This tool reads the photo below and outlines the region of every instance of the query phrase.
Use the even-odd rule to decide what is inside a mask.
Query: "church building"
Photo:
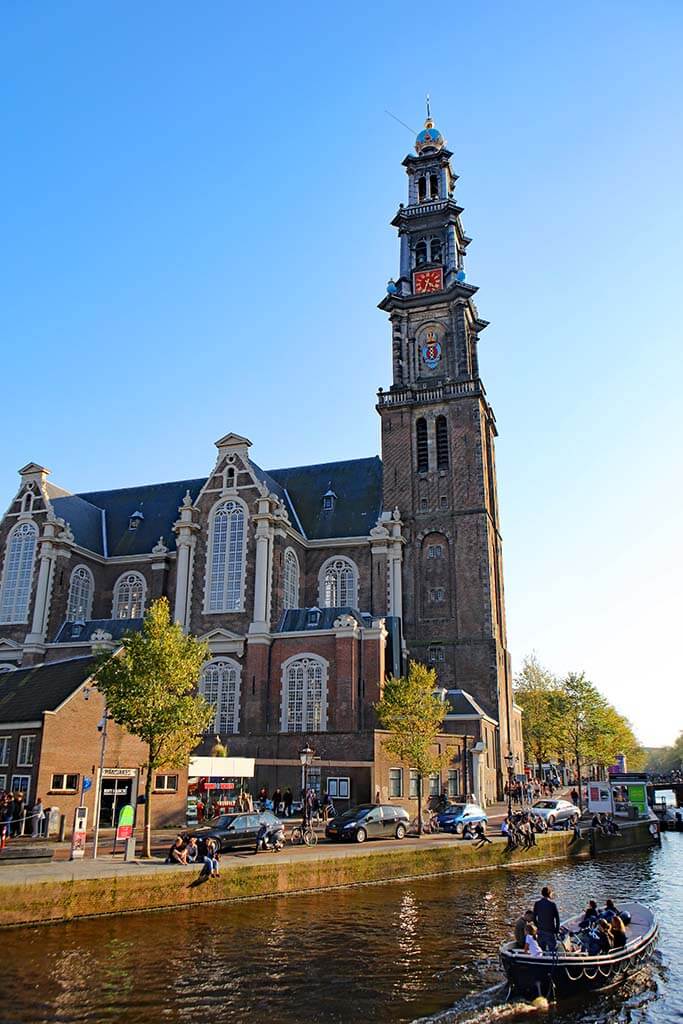
[[[164,594],[178,623],[209,644],[211,656],[197,685],[215,708],[215,723],[196,752],[208,754],[218,733],[232,755],[256,758],[256,785],[301,787],[300,749],[308,744],[316,754],[310,781],[352,803],[380,798],[409,804],[416,794],[414,772],[386,757],[373,709],[388,673],[404,673],[409,658],[435,666],[446,717],[438,746],[452,750],[451,766],[429,781],[429,792],[491,800],[501,795],[510,750],[523,766],[521,717],[513,702],[506,637],[501,540],[494,454],[496,423],[479,374],[478,343],[487,322],[480,317],[464,268],[467,238],[455,194],[456,179],[445,140],[429,116],[404,164],[408,197],[393,219],[400,245],[399,271],[379,305],[389,322],[393,380],[375,398],[381,422],[381,455],[323,464],[263,470],[248,438],[231,431],[217,441],[214,459],[199,454],[196,479],[77,493],[52,483],[48,469],[33,461],[19,470],[20,486],[0,524],[0,673],[0,698],[17,670],[33,688],[50,679],[51,667],[90,656],[99,647],[115,649],[126,631],[139,629],[148,604]],[[23,733],[0,717],[0,786],[34,787],[40,759],[40,722],[33,722],[35,769],[18,761]],[[79,776],[66,748],[56,777]]]

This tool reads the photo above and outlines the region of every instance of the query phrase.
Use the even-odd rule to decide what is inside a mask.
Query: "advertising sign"
[[[130,805],[124,805],[120,810],[116,835],[116,841],[121,840],[125,840],[131,837],[133,833],[134,813],[134,808]]]
[[[87,808],[84,806],[80,806],[75,809],[72,833],[70,853],[70,860],[80,859],[84,858],[86,838],[87,818]]]

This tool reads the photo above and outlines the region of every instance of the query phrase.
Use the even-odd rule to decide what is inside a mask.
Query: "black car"
[[[206,822],[203,826],[193,830],[188,834],[195,836],[198,840],[210,838],[215,839],[218,843],[221,851],[226,849],[255,846],[257,833],[262,824],[271,825],[281,824],[275,815],[269,811],[262,812],[223,814]]]
[[[405,808],[389,805],[363,804],[346,811],[329,822],[326,827],[326,838],[333,840],[352,840],[361,843],[370,838],[387,838],[404,839],[408,828],[409,816]]]

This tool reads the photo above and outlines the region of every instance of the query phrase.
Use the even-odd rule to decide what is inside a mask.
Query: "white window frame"
[[[216,734],[237,734],[239,729],[241,687],[241,665],[233,659],[226,657],[217,657],[203,664],[198,690],[215,709],[215,716],[212,728]],[[210,673],[215,673],[217,678],[208,678]]]
[[[16,524],[10,532],[6,541],[2,581],[0,588],[0,624],[28,623],[29,610],[39,533],[36,522],[24,520]]]
[[[429,797],[439,797],[441,793],[441,776],[439,772],[433,772],[428,775],[427,780],[428,784],[427,788]]]
[[[7,774],[0,774],[0,791],[6,791],[7,781]]]
[[[28,806],[28,801],[30,793],[31,781],[31,775],[23,773],[16,773],[11,775],[10,792],[14,793],[15,791],[25,792],[25,805]],[[26,787],[17,786],[17,780],[26,780]]]
[[[112,619],[119,621],[129,620],[135,618],[141,618],[144,614],[147,596],[147,584],[144,576],[137,571],[129,570],[121,575],[116,581],[113,592],[112,615]],[[139,615],[130,615],[122,616],[118,614],[120,601],[120,594],[124,586],[129,587],[142,584]],[[130,608],[131,602],[129,597],[126,607]]]
[[[460,794],[460,770],[456,768],[449,768],[447,778],[447,793],[449,800],[455,800]]]
[[[300,565],[298,557],[296,553],[292,547],[286,547],[283,557],[283,606],[284,610],[300,608]]]
[[[11,736],[0,736],[0,765],[4,767],[9,765],[10,761],[9,758],[11,747]]]
[[[171,793],[177,794],[179,789],[179,777],[177,773],[155,773],[154,786],[154,792]],[[175,780],[175,785],[170,787],[168,784],[169,778]],[[159,782],[163,779],[163,783]]]
[[[73,793],[78,792],[80,784],[80,774],[76,772],[57,772],[51,774],[51,779],[50,792],[56,792]],[[70,775],[76,778],[76,785],[72,787],[66,787],[66,780]],[[54,781],[60,779],[62,783],[61,785],[56,785]]]
[[[432,663],[436,664],[445,662],[445,647],[441,644],[430,644],[428,648],[428,660]]]
[[[288,658],[282,665],[281,684],[281,716],[280,727],[282,733],[310,733],[327,731],[329,663],[323,657],[308,652],[304,652]],[[311,685],[315,685],[315,680],[310,676],[320,669],[321,694],[320,698],[319,719],[316,723],[315,703],[313,703],[313,715],[309,710]],[[301,672],[301,714],[290,715],[290,706],[293,702],[290,692],[292,684],[297,684],[299,680],[291,678],[295,672]],[[294,729],[290,726],[294,720]]]
[[[73,570],[70,577],[69,590],[67,609],[67,621],[74,621],[81,619],[85,621],[89,620],[91,617],[94,593],[94,575],[86,564],[79,564]],[[83,581],[87,583],[87,594],[85,605],[80,614],[77,614],[77,609],[73,608],[76,586],[83,587]]]
[[[245,576],[249,517],[247,507],[243,501],[235,496],[221,498],[212,508],[209,519],[205,581],[204,614],[242,613],[245,608]],[[227,532],[225,556],[222,567],[222,583],[220,587],[220,602],[212,596],[215,590],[214,581],[215,570],[214,561],[214,554],[216,543],[216,519],[227,506],[234,506],[235,511],[239,510],[242,514],[241,551],[237,560],[237,570],[230,569],[231,563],[229,559],[231,539],[229,524]],[[237,594],[237,599],[228,597],[230,576],[237,581],[232,591]]]
[[[16,765],[17,767],[26,768],[34,766],[35,760],[36,734],[24,734],[19,736]],[[30,755],[31,760],[25,760]],[[28,751],[25,749],[28,747]]]
[[[330,798],[344,800],[350,799],[351,788],[350,783],[350,777],[328,777],[326,780],[326,790]]]
[[[319,604],[320,608],[331,607],[343,607],[358,608],[359,592],[359,572],[356,563],[346,556],[334,556],[327,559],[322,565],[319,572]],[[327,579],[328,574],[335,574],[335,580]],[[346,594],[341,594],[342,584],[346,589]],[[342,573],[346,578],[346,582],[342,583]],[[341,600],[343,595],[348,600]],[[350,586],[351,594],[348,592]],[[348,581],[350,575],[350,584]]]
[[[416,769],[409,769],[409,799],[418,799],[418,788],[419,774]]]
[[[400,767],[390,767],[388,774],[388,787],[389,799],[402,799],[404,790],[403,781],[403,769]],[[393,785],[397,778],[398,780],[398,792],[392,792]],[[394,773],[398,773],[397,777]]]

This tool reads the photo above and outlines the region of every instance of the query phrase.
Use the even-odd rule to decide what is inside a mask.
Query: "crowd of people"
[[[547,832],[548,826],[544,818],[529,811],[525,811],[506,816],[501,824],[501,835],[507,839],[507,846],[508,850],[519,849],[529,849],[536,846],[536,835]],[[568,820],[565,825],[569,826]]]
[[[29,835],[35,838],[45,837],[47,826],[49,808],[44,807],[41,797],[39,795],[32,805],[28,805],[23,792],[19,791],[14,792],[6,791],[0,794],[0,847],[4,847],[9,839]]]
[[[506,783],[504,789],[505,800],[511,797],[511,802],[520,806],[530,805],[537,800],[545,797],[552,798],[554,794],[560,785],[559,780],[551,778],[546,780],[530,779],[525,782],[518,781],[513,783]]]
[[[609,836],[621,836],[622,834],[612,814],[602,813],[596,813],[591,820],[591,827],[602,834]]]
[[[220,852],[219,845],[216,840],[210,837],[200,837],[181,835],[177,836],[170,848],[166,859],[166,863],[186,865],[190,866],[199,863],[203,865],[201,874],[210,877],[219,877],[219,870]]]
[[[631,918],[628,912],[618,910],[613,900],[607,899],[603,908],[599,908],[597,901],[591,899],[574,933],[561,927],[558,909],[551,888],[546,886],[542,888],[541,898],[516,921],[514,928],[515,949],[533,957],[541,957],[544,953],[585,954],[592,956],[604,954],[625,947],[627,940],[627,928]]]

